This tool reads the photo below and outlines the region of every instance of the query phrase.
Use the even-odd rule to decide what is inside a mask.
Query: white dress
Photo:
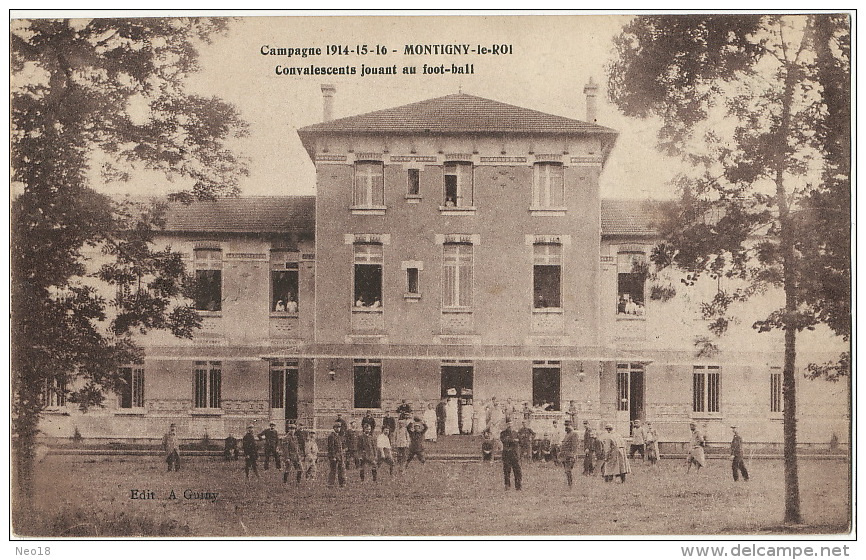
[[[446,414],[445,435],[456,435],[460,433],[458,419],[458,403],[456,398],[449,398],[446,405]]]
[[[427,424],[428,428],[425,434],[425,439],[431,441],[436,441],[436,412],[434,408],[429,408],[424,411],[424,415],[423,420]]]

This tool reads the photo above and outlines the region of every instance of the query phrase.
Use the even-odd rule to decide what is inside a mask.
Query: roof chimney
[[[323,96],[323,122],[329,121],[333,119],[333,97],[336,91],[334,84],[322,84],[321,89]]]
[[[597,95],[599,87],[594,82],[593,78],[591,76],[584,88],[584,93],[586,97],[586,121],[593,124],[597,122]]]

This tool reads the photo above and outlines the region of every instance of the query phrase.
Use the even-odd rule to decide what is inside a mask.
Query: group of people
[[[440,400],[433,411],[433,404],[427,406],[435,415],[436,435],[456,435],[461,434],[482,435],[488,430],[495,437],[504,427],[505,417],[517,418],[522,417],[525,422],[530,423],[534,416],[555,409],[554,402],[540,402],[532,406],[527,402],[523,402],[521,406],[509,399],[504,402],[499,402],[495,396],[488,400],[459,396],[454,388],[447,390],[448,396]],[[572,400],[565,416],[576,422],[577,411]]]
[[[294,296],[290,292],[285,298],[281,298],[276,300],[274,307],[274,312],[281,313],[288,313],[292,314],[298,312],[298,304]]]
[[[497,446],[501,449],[505,487],[510,489],[512,477],[516,491],[522,488],[521,460],[551,461],[564,468],[567,486],[573,486],[573,468],[583,450],[583,474],[590,477],[598,471],[606,483],[618,478],[624,483],[636,454],[654,466],[659,458],[658,435],[651,422],[633,421],[630,445],[608,422],[600,435],[593,430],[588,420],[583,421],[584,432],[582,438],[574,429],[574,421],[570,418],[565,419],[563,436],[551,438],[547,432],[538,440],[525,419],[520,429],[516,430],[511,416],[506,416],[497,440],[492,429],[496,424],[491,422],[484,431],[481,447],[482,462],[492,464]],[[436,434],[427,424],[435,417],[438,429],[439,417],[431,403],[423,415],[413,414],[411,406],[405,400],[398,406],[396,419],[386,411],[377,434],[377,420],[367,411],[358,430],[356,421],[346,422],[339,413],[327,438],[328,486],[346,486],[346,470],[358,469],[360,481],[365,481],[368,468],[373,481],[377,481],[378,469],[383,463],[388,465],[390,476],[394,475],[395,465],[402,473],[413,459],[425,463],[424,443]],[[275,423],[271,422],[268,428],[256,434],[253,425],[249,426],[239,445],[245,459],[245,475],[248,481],[251,472],[258,478],[259,441],[264,441],[264,469],[268,470],[272,458],[277,470],[283,470],[283,483],[293,478],[296,485],[305,477],[316,478],[319,449],[314,432],[302,430],[290,422],[283,437],[277,432]],[[706,465],[706,438],[694,422],[690,422],[690,440],[686,459],[687,473],[694,466],[698,471]],[[743,441],[736,426],[731,426],[733,433],[730,452],[733,480],[750,480],[744,459]],[[171,425],[163,441],[169,471],[180,469],[180,441],[175,423]],[[225,441],[224,458],[229,461],[239,459],[238,440],[229,434]]]

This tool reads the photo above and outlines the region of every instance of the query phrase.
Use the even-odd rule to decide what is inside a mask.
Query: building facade
[[[595,85],[589,84],[586,121],[555,116],[460,93],[302,128],[298,134],[316,168],[316,196],[230,199],[171,208],[163,242],[182,252],[202,287],[195,303],[204,323],[191,342],[153,333],[144,338],[146,361],[124,369],[131,389],[106,411],[81,414],[60,403],[45,415],[43,433],[67,438],[76,430],[90,438],[154,438],[175,421],[186,438],[221,438],[248,425],[296,419],[305,426],[326,430],[338,412],[349,418],[394,409],[404,399],[418,409],[446,397],[457,400],[461,432],[471,432],[471,411],[494,404],[518,411],[528,403],[537,432],[552,429],[552,421],[570,412],[595,424],[609,421],[627,435],[631,419],[653,420],[663,441],[685,441],[690,419],[703,423],[711,440],[726,440],[732,422],[741,426],[751,441],[781,443],[781,339],[753,332],[749,315],[775,303],[772,294],[742,311],[742,320],[709,356],[694,344],[702,326],[698,308],[710,285],[682,291],[652,274],[648,256],[657,237],[652,225],[655,205],[649,202],[600,199],[599,181],[618,133],[595,123]],[[799,438],[806,443],[846,442],[850,428],[850,397],[846,384],[800,380]],[[802,363],[814,362],[832,337],[824,333],[803,342]],[[333,88],[323,86],[327,116]]]

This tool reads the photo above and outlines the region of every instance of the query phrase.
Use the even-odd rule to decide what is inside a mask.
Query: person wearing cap
[[[290,467],[295,471],[296,485],[300,483],[302,476],[302,469],[301,465],[302,453],[299,441],[296,432],[296,425],[293,423],[289,423],[286,434],[282,441],[282,449],[285,468],[283,475],[283,483],[288,483]]]
[[[258,479],[259,476],[257,465],[258,451],[256,437],[254,434],[254,427],[250,424],[247,428],[247,432],[242,439],[242,448],[245,458],[245,475],[248,481],[251,469]]]
[[[565,420],[565,435],[562,440],[560,447],[560,455],[559,460],[565,471],[567,484],[570,488],[573,484],[573,476],[572,472],[576,459],[580,442],[578,434],[573,429],[571,419]]]
[[[166,454],[167,472],[171,472],[173,465],[175,472],[179,471],[180,461],[180,457],[179,453],[180,449],[180,439],[177,433],[177,424],[171,423],[168,433],[165,434],[163,438],[163,446]]]
[[[505,424],[505,428],[500,434],[500,440],[502,444],[502,456],[504,480],[506,490],[511,488],[510,478],[513,471],[515,489],[519,491],[522,486],[522,473],[520,465],[519,442],[519,435],[513,428],[512,422],[510,417],[506,417]]]
[[[345,473],[345,443],[342,431],[342,424],[336,421],[333,425],[333,431],[329,434],[327,442],[328,450],[328,457],[330,465],[330,469],[328,481],[328,486],[332,488],[337,480],[341,488],[345,486],[346,482]]]
[[[370,467],[373,481],[376,482],[377,478],[377,438],[373,435],[371,426],[368,424],[363,424],[362,429],[363,430],[358,439],[358,445],[357,456],[359,476],[361,481],[365,481],[365,471],[367,466]]]
[[[277,470],[282,469],[281,464],[279,450],[279,435],[275,428],[276,424],[272,421],[267,428],[258,434],[258,439],[265,441],[264,449],[265,457],[264,470],[268,470],[269,468],[270,457],[273,456]]]
[[[629,451],[629,455],[630,459],[634,459],[635,453],[639,452],[642,460],[646,460],[646,438],[645,431],[640,419],[635,419],[632,424],[632,440]]]
[[[344,432],[346,447],[346,467],[350,469],[358,467],[358,460],[357,453],[359,445],[359,441],[361,434],[357,429],[357,423],[353,419],[349,424],[349,428]]]
[[[364,416],[361,421],[362,433],[364,426],[369,425],[371,433],[375,433],[376,421],[372,414],[371,410],[367,410]]]
[[[732,425],[731,427],[733,434],[730,453],[732,462],[732,473],[734,481],[738,481],[740,472],[742,474],[744,481],[749,482],[749,475],[744,462],[743,442],[736,425]]]
[[[596,444],[596,439],[588,420],[584,420],[583,425],[584,429],[583,442],[584,459],[583,464],[583,475],[589,476],[594,474],[595,466]]]
[[[697,427],[696,423],[693,421],[689,423],[690,431],[690,448],[686,459],[687,469],[688,473],[694,463],[698,472],[701,467],[705,466],[705,461],[706,463],[704,448],[706,444],[706,439],[702,432]]]
[[[659,458],[658,435],[652,423],[648,421],[645,427],[646,448],[647,458],[651,465],[655,465]]]
[[[416,415],[411,423],[407,427],[409,442],[408,455],[405,463],[406,467],[411,462],[412,458],[417,456],[420,462],[424,464],[426,460],[424,454],[424,445],[425,433],[429,430],[427,425],[420,416]]]
[[[603,462],[601,468],[601,473],[604,478],[605,482],[612,482],[614,476],[619,476],[623,484],[626,479],[626,474],[631,473],[630,464],[626,452],[625,441],[623,437],[613,431],[613,425],[610,423],[605,423],[605,433],[601,435],[600,440],[603,447]]]

